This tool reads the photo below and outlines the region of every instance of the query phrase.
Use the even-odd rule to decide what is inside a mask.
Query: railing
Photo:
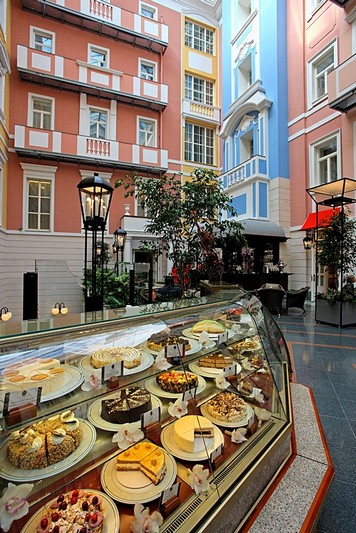
[[[356,54],[355,54],[342,63],[327,75],[328,101],[330,107],[342,111],[346,111],[356,105],[356,79],[355,75],[356,69]]]
[[[183,115],[190,116],[196,118],[200,118],[219,124],[220,122],[220,108],[213,106],[208,105],[194,102],[183,98],[182,109]]]
[[[245,181],[254,177],[261,177],[268,178],[267,169],[267,162],[266,157],[258,155],[224,173],[219,176],[219,183],[225,188],[229,188],[235,185]]]

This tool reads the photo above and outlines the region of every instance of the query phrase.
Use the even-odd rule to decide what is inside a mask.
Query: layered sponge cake
[[[203,416],[195,415],[188,415],[176,420],[173,425],[173,439],[176,445],[182,450],[188,453],[195,453],[203,451],[206,448],[210,448],[214,441],[214,427],[213,423]]]
[[[155,484],[158,484],[163,478],[167,469],[164,451],[154,444],[149,442],[141,442],[120,453],[117,457],[116,467],[118,471],[140,471]]]

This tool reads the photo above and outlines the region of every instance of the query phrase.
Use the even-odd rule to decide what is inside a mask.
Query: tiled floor
[[[294,359],[297,381],[310,387],[313,392],[335,471],[335,476],[319,518],[317,529],[318,533],[356,533],[356,328],[339,328],[315,323],[313,307],[309,306],[307,314],[304,318],[283,315],[276,320],[284,335]]]

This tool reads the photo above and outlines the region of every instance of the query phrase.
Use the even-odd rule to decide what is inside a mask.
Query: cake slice
[[[73,452],[76,447],[73,438],[66,434],[65,430],[61,428],[57,428],[53,432],[46,435],[47,455],[49,465],[54,464],[64,459]]]
[[[165,474],[167,469],[164,452],[161,449],[157,448],[141,461],[141,471],[156,485],[162,480]]]
[[[119,471],[128,471],[132,470],[133,471],[140,470],[140,462],[132,447],[122,452],[117,456],[116,465],[116,469]]]

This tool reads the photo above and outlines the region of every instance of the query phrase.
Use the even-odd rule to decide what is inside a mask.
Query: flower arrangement
[[[159,533],[159,528],[163,523],[163,517],[159,512],[155,511],[150,516],[149,512],[149,508],[145,508],[142,504],[135,504],[134,508],[134,512],[135,518],[130,525],[130,533]]]
[[[29,512],[29,505],[27,501],[27,498],[34,486],[33,484],[27,484],[14,485],[13,483],[9,483],[7,487],[4,489],[2,497],[0,499],[0,528],[5,532],[9,531],[10,528],[13,521],[21,518]]]

